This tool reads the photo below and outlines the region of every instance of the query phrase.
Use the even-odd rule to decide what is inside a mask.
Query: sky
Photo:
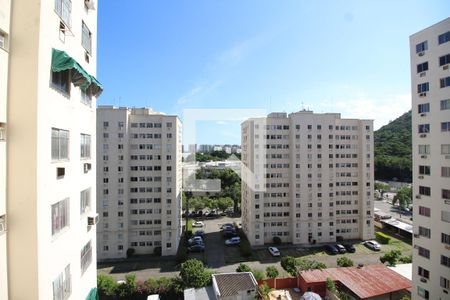
[[[113,1],[99,1],[98,14],[98,30],[97,77],[104,86],[104,91],[97,104],[134,107],[152,107],[155,111],[178,115],[183,122],[187,110],[198,109],[201,116],[204,109],[217,109],[220,119],[197,120],[195,130],[196,144],[240,144],[240,124],[246,116],[229,112],[238,109],[247,109],[249,118],[276,111],[288,113],[308,109],[317,113],[338,112],[344,118],[374,119],[375,130],[411,109],[411,98],[409,48],[409,36],[450,16],[450,1],[417,0],[378,1],[358,0],[299,1],[231,0],[224,1],[202,0],[189,1],[153,0]]]

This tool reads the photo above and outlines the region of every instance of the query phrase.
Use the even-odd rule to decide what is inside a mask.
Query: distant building
[[[410,45],[412,104],[412,148],[413,170],[413,217],[414,221],[413,284],[413,298],[434,299],[450,299],[450,17],[415,34],[410,37]]]
[[[97,167],[97,205],[100,216],[101,224],[97,229],[98,240],[98,260],[126,258],[128,248],[134,249],[136,254],[152,254],[157,246],[162,248],[162,255],[172,255],[176,254],[181,233],[181,123],[177,116],[164,115],[147,108],[133,108],[106,106],[100,106],[97,110],[97,152],[99,159]]]
[[[318,114],[308,111],[301,111],[292,114],[280,113],[271,113],[265,118],[251,118],[241,124],[242,150],[242,162],[253,174],[243,173],[243,179],[256,178],[254,183],[244,180],[242,184],[242,227],[252,245],[260,245],[273,242],[273,237],[279,237],[282,242],[298,244],[309,244],[331,242],[341,239],[369,239],[374,237],[373,208],[374,170],[373,158],[373,120],[343,119],[337,113]]]

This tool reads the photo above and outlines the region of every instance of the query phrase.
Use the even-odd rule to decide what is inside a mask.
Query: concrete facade
[[[251,244],[260,245],[273,242],[273,238],[277,236],[284,242],[299,244],[308,244],[334,242],[338,237],[344,239],[369,239],[374,237],[373,218],[373,120],[340,119],[340,114],[315,114],[309,111],[301,111],[292,114],[280,113],[270,113],[267,118],[250,119],[242,123],[242,162],[253,175],[243,171],[242,196],[242,226]],[[249,176],[256,179],[250,184]]]
[[[450,299],[450,149],[450,18],[446,19],[411,36],[410,40],[412,115],[413,198],[414,243],[413,262],[413,288],[412,293],[413,299]]]
[[[7,131],[5,140],[0,142],[0,215],[6,214],[7,232],[0,237],[0,299],[84,299],[96,285],[96,234],[95,225],[88,225],[88,219],[95,219],[96,205],[91,199],[96,192],[95,147],[90,141],[95,141],[95,113],[96,99],[91,94],[91,80],[85,93],[74,82],[74,68],[59,72],[52,72],[52,49],[64,51],[88,73],[89,79],[96,74],[96,53],[97,11],[89,5],[92,1],[71,2],[66,0],[20,0],[10,1],[0,0],[0,32],[6,39],[6,49],[0,49],[0,123],[6,123]],[[7,267],[7,290],[5,284],[4,267]],[[5,59],[9,53],[9,71],[5,72],[8,65]],[[7,251],[3,251],[5,234]],[[92,170],[85,171],[88,164]],[[8,261],[4,265],[5,253]]]
[[[101,223],[97,228],[98,236],[98,259],[102,260],[126,257],[127,249],[133,248],[136,254],[152,254],[155,247],[162,247],[162,255],[176,255],[181,231],[181,187],[182,181],[181,123],[177,116],[170,116],[155,112],[148,108],[132,109],[123,107],[101,106],[97,110],[97,154],[99,158],[97,184],[97,202]]]

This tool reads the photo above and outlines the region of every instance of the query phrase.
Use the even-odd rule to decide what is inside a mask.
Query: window
[[[55,11],[65,24],[69,27],[71,27],[71,11],[72,7],[71,0],[55,0]]]
[[[417,73],[420,73],[428,70],[428,62],[423,62],[425,63],[418,64],[417,67]]]
[[[450,75],[449,77],[441,78],[440,81],[440,88],[444,88],[450,86]]]
[[[59,160],[68,159],[69,149],[69,131],[60,129],[52,128],[52,140],[51,151],[52,159],[55,160]]]
[[[450,267],[450,258],[443,255],[441,255],[440,263],[445,266]]]
[[[429,277],[429,271],[419,266],[418,269],[418,275],[422,277],[424,277],[428,279]]]
[[[441,122],[441,132],[449,132],[450,130],[450,122]]]
[[[441,144],[441,154],[445,155],[450,154],[450,144]]]
[[[428,290],[426,290],[423,288],[419,286],[418,287],[418,295],[422,297],[422,298],[429,299],[429,294]]]
[[[440,277],[440,286],[444,288],[445,289],[449,289],[450,287],[450,281],[447,279],[441,276]]]
[[[85,213],[90,210],[91,194],[91,188],[89,188],[82,191],[81,190],[80,197],[80,213],[81,215]]]
[[[69,198],[60,201],[56,203],[51,206],[52,216],[52,236],[53,236],[58,233],[65,228],[69,226]]]
[[[91,49],[92,41],[92,34],[89,29],[84,22],[83,20],[82,23],[82,44],[83,48],[88,52],[86,53],[92,54],[92,47]]]
[[[425,113],[430,111],[430,104],[428,103],[424,103],[426,104],[419,104],[418,107],[418,113]]]
[[[81,273],[84,274],[84,273],[87,269],[91,263],[92,259],[92,250],[91,241],[89,241],[81,250],[80,256],[81,266]]]
[[[448,189],[442,189],[441,191],[441,195],[443,199],[450,200],[450,190]]]
[[[441,241],[442,243],[450,245],[450,235],[443,233],[441,233]]]
[[[430,175],[430,168],[431,170],[430,166],[425,166],[419,165],[419,174],[424,175]]]
[[[428,124],[419,124],[418,127],[418,132],[421,133],[426,133],[430,132],[430,125]]]
[[[418,149],[419,154],[430,154],[430,145],[419,145],[419,151]]]
[[[449,54],[439,57],[439,66],[442,66],[450,63],[450,54]]]
[[[431,212],[430,208],[427,207],[419,206],[419,215],[426,216],[426,217],[430,217],[431,213]]]
[[[422,42],[416,45],[416,53],[419,53],[424,51],[428,49],[427,42],[428,41],[423,41],[425,42]]]
[[[421,256],[429,259],[430,257],[430,251],[427,249],[419,246],[418,249],[418,254]]]
[[[444,177],[450,177],[450,167],[441,167],[441,176]]]
[[[450,41],[450,31],[446,32],[438,36],[438,43],[439,45],[447,42]]]
[[[431,230],[428,228],[424,228],[426,227],[419,226],[419,235],[425,237],[430,238],[431,236]]]
[[[71,293],[71,280],[70,269],[70,265],[71,264],[67,265],[63,272],[61,272],[53,282],[53,300],[63,300],[68,299]]]
[[[446,110],[450,109],[450,99],[445,99],[447,100],[441,100],[440,103],[440,110]]]
[[[450,211],[441,211],[441,219],[442,221],[450,223]]]
[[[91,136],[86,134],[81,134],[80,137],[81,138],[80,143],[80,150],[81,158],[90,158],[91,156]]]
[[[419,194],[421,195],[430,196],[431,194],[431,188],[426,186],[419,186]]]
[[[427,82],[420,84],[417,85],[417,93],[421,93],[428,92],[429,90],[429,83]]]
[[[70,70],[63,70],[65,71],[55,72],[52,71],[51,78],[51,86],[61,92],[66,93],[64,94],[70,95]]]

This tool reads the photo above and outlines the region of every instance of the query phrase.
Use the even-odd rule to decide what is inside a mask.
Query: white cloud
[[[311,106],[315,112],[339,112],[343,118],[373,119],[375,129],[382,127],[411,109],[411,94],[407,94],[387,95],[381,98],[374,98],[367,96],[361,94],[355,97],[349,99],[327,100]]]
[[[221,80],[218,80],[214,81],[196,85],[190,90],[176,100],[177,105],[183,105],[185,104],[194,102],[195,100],[200,98],[206,95],[221,85],[224,82]]]

